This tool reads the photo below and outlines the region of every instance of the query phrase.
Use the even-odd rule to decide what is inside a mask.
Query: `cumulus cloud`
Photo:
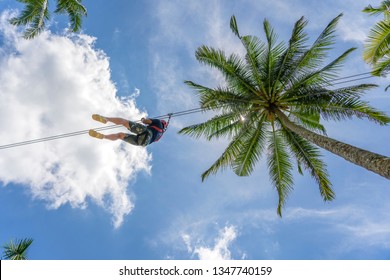
[[[219,232],[219,236],[217,237],[213,246],[208,246],[196,245],[193,247],[190,234],[183,234],[182,238],[185,243],[187,247],[188,252],[197,255],[200,260],[227,260],[231,259],[231,253],[229,247],[234,240],[236,239],[237,235],[237,229],[233,226],[226,226]]]
[[[8,12],[3,12],[0,17],[0,70],[0,145],[82,130],[102,125],[91,120],[91,114],[96,112],[106,115],[119,116],[131,119],[138,119],[146,114],[137,109],[135,101],[138,91],[126,98],[116,96],[116,88],[110,77],[109,60],[105,53],[93,47],[95,38],[85,35],[60,36],[45,32],[33,40],[24,40],[16,29],[8,24],[8,20],[12,15]],[[69,138],[4,150],[0,150],[0,183],[7,185],[21,184],[30,190],[33,197],[45,201],[50,208],[57,208],[67,203],[74,207],[86,208],[89,200],[104,208],[112,214],[114,227],[120,226],[125,216],[130,213],[134,206],[128,186],[134,181],[139,172],[149,172],[151,157],[145,149],[117,142],[101,141],[91,138],[87,134]]]

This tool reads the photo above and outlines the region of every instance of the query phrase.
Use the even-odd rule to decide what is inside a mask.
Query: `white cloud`
[[[81,130],[102,125],[91,120],[91,114],[96,112],[105,115],[119,116],[138,120],[144,113],[138,110],[133,96],[126,98],[117,98],[115,86],[110,78],[109,59],[103,52],[94,48],[94,38],[84,35],[69,37],[59,36],[46,32],[33,40],[23,40],[20,33],[8,24],[10,12],[3,12],[0,19],[0,33],[3,38],[3,43],[0,47],[0,136],[1,145]],[[68,203],[73,207],[85,208],[89,198],[112,214],[114,226],[118,228],[122,223],[125,215],[129,214],[134,206],[128,188],[129,182],[134,181],[138,172],[149,172],[151,157],[145,149],[117,142],[101,141],[84,135],[0,151],[0,182],[4,184],[16,183],[25,185],[34,197],[46,201],[51,209]]]
[[[196,245],[193,249],[191,242],[191,236],[188,234],[183,234],[182,238],[186,245],[189,253],[196,254],[200,260],[227,260],[231,259],[231,253],[229,247],[234,240],[236,239],[237,235],[237,229],[233,226],[225,226],[219,233],[219,235],[214,244],[213,247],[209,246]]]

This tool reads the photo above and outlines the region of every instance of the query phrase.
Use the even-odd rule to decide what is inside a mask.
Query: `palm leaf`
[[[203,47],[198,48],[195,54],[196,58],[201,62],[216,68],[221,71],[228,83],[235,86],[239,92],[250,92],[255,93],[256,91],[255,86],[251,83],[250,74],[246,72],[242,62],[237,55],[231,55],[228,59],[222,50],[218,50],[205,46],[201,46]]]
[[[368,14],[375,15],[384,14],[385,21],[390,19],[390,1],[388,0],[386,0],[381,2],[380,6],[375,8],[370,5],[369,5],[363,9],[363,12],[370,13]]]
[[[377,61],[372,72],[372,74],[376,76],[381,76],[383,72],[384,73],[388,72],[390,69],[390,59],[389,55],[385,55],[385,56]]]
[[[241,37],[239,33],[236,19],[234,15],[233,15],[230,20],[230,27],[232,31],[237,37],[241,39]]]
[[[380,21],[371,29],[368,38],[368,42],[366,43],[363,57],[365,61],[369,63],[374,64],[382,57],[386,54],[389,54],[390,40],[390,21]]]
[[[260,89],[264,90],[264,85],[259,73],[259,69],[261,66],[261,61],[260,59],[263,53],[266,51],[265,44],[259,40],[256,36],[241,36],[238,29],[237,22],[235,16],[231,16],[230,25],[231,29],[236,36],[240,39],[246,51],[245,60],[246,58],[247,65],[251,74],[251,78],[253,83],[257,85],[257,91],[254,92],[262,99],[265,95],[261,93]]]
[[[268,47],[260,63],[260,64],[264,66],[259,69],[259,72],[262,78],[265,88],[265,92],[268,98],[269,99],[274,100],[276,95],[275,85],[279,82],[276,78],[277,76],[278,70],[276,66],[280,58],[286,50],[285,44],[282,42],[277,45],[277,36],[274,30],[268,21],[264,19],[263,27],[264,25],[264,30],[267,40],[267,45]]]
[[[279,200],[277,210],[278,215],[282,216],[282,208],[283,208],[288,195],[292,191],[293,187],[293,182],[291,170],[292,170],[292,166],[290,161],[290,157],[288,153],[280,130],[275,130],[275,126],[270,134],[270,139],[268,147],[268,164],[269,174],[272,182],[276,188],[278,194]]]
[[[307,25],[307,21],[302,17],[295,24],[289,41],[289,45],[287,49],[280,59],[280,64],[276,67],[279,69],[279,73],[276,79],[283,81],[288,81],[292,72],[291,66],[294,66],[294,61],[295,57],[301,55],[305,47],[304,45],[307,40],[307,35],[304,31],[304,27]]]
[[[298,171],[302,174],[301,164],[310,171],[311,175],[317,182],[319,186],[320,193],[324,200],[333,200],[335,196],[331,186],[328,173],[326,169],[326,165],[320,158],[321,156],[318,148],[317,148],[309,142],[298,135],[292,132],[287,129],[283,129],[283,133],[291,150],[294,154],[298,161]]]
[[[216,174],[219,170],[223,171],[226,167],[230,166],[234,166],[233,165],[237,157],[243,149],[243,135],[244,135],[250,130],[250,126],[244,126],[241,130],[232,140],[221,156],[213,163],[211,167],[204,172],[201,177],[203,182],[208,176],[212,174]]]
[[[338,22],[342,15],[341,13],[331,21],[318,37],[309,49],[305,52],[297,59],[296,64],[296,68],[294,72],[299,71],[303,71],[305,72],[311,69],[316,69],[323,61],[326,56],[328,50],[330,50],[330,46],[334,44],[335,33],[335,29]]]
[[[82,18],[83,16],[87,16],[87,11],[85,7],[81,4],[81,0],[57,0],[57,6],[55,11],[53,12],[58,13],[66,13],[68,14],[71,25],[71,29],[73,32],[77,32],[81,28],[82,22]]]
[[[317,112],[308,108],[307,110],[303,109],[302,109],[298,111],[293,110],[289,111],[295,118],[296,116],[296,121],[303,126],[313,131],[316,131],[322,134],[326,134],[326,130],[324,126],[320,123],[320,114]]]
[[[259,159],[264,147],[265,133],[265,116],[262,116],[256,125],[252,126],[248,132],[243,137],[242,148],[239,153],[235,160],[233,167],[234,172],[239,176],[247,176],[251,174],[253,170],[255,165]]]
[[[237,92],[233,92],[233,91],[227,88],[223,88],[219,87],[216,89],[212,89],[195,83],[191,81],[185,81],[186,84],[195,89],[196,89],[199,94],[200,98],[200,104],[202,108],[207,109],[219,109],[224,107],[230,104],[230,108],[236,107],[238,111],[248,107],[249,100],[241,95],[241,94]]]
[[[3,245],[4,252],[3,253],[3,257],[4,259],[15,260],[25,260],[26,258],[26,252],[28,248],[32,243],[34,239],[25,238],[27,239],[18,240],[17,239],[15,243],[12,239],[8,244]]]
[[[18,17],[15,17],[10,20],[10,23],[17,26],[22,26],[20,25],[28,26],[24,33],[23,37],[26,39],[31,39],[35,37],[43,31],[45,27],[45,21],[50,19],[48,8],[48,0],[26,0],[22,1],[18,1],[26,4],[25,8]]]
[[[309,107],[313,110],[320,108],[327,105],[331,100],[342,99],[346,97],[355,97],[359,98],[365,93],[363,92],[378,86],[374,84],[361,84],[357,85],[335,89],[327,89],[323,87],[311,86],[302,87],[297,90],[293,91],[289,91],[288,93],[284,94],[282,100],[287,104],[291,106],[297,106],[295,107],[305,106],[305,109]]]
[[[334,79],[336,76],[335,71],[339,69],[346,58],[351,52],[355,50],[355,48],[350,48],[342,54],[332,61],[323,67],[312,72],[308,72],[301,76],[295,76],[293,81],[290,83],[292,84],[291,88],[287,89],[283,95],[288,99],[290,96],[290,91],[292,91],[292,94],[295,95],[295,91],[300,88],[306,89],[310,86],[329,86],[330,84],[329,80]]]
[[[197,138],[204,137],[210,140],[215,137],[220,138],[218,137],[229,135],[227,136],[232,136],[238,134],[238,130],[241,128],[241,124],[239,122],[239,117],[236,112],[232,112],[227,114],[218,115],[205,122],[185,127],[179,131],[179,135],[180,134],[188,135]]]
[[[266,52],[265,44],[261,41],[255,36],[242,36],[241,41],[246,50],[245,58],[248,66],[250,70],[252,81],[257,85],[256,87],[257,91],[255,92],[260,98],[264,98],[264,81],[260,75],[261,71],[258,71],[262,68],[261,59],[262,55]]]
[[[381,125],[386,125],[390,123],[390,119],[385,113],[375,109],[367,104],[368,102],[363,101],[356,97],[345,97],[336,100],[332,100],[328,105],[321,110],[321,115],[326,119],[335,120],[340,121],[338,120],[349,119],[355,117],[362,119],[365,118],[369,120],[377,123]]]

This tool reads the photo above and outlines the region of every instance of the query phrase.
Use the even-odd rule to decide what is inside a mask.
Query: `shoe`
[[[93,118],[94,120],[102,123],[105,124],[107,123],[107,120],[102,116],[97,114],[93,114],[92,116],[92,120]]]
[[[104,135],[98,132],[95,132],[97,131],[91,129],[90,131],[89,129],[89,134],[90,136],[95,138],[102,139],[104,138]]]

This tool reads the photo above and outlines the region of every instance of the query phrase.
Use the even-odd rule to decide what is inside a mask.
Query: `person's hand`
[[[152,121],[150,119],[146,118],[142,118],[141,121],[143,124],[147,124],[148,125],[152,123]]]

